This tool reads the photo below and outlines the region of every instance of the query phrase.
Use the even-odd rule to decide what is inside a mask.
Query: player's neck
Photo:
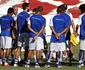
[[[6,15],[12,16],[12,14],[8,14]]]

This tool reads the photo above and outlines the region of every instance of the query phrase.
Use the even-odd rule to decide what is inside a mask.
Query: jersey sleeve
[[[51,18],[49,23],[50,24],[48,25],[53,27],[53,18]]]
[[[82,19],[81,21],[82,16],[79,16],[78,21],[78,25],[81,25],[82,21]]]
[[[66,21],[65,19],[66,26],[65,24],[65,28],[69,26],[70,26],[71,22],[71,18],[69,16]]]
[[[43,21],[44,25],[42,26],[46,26],[46,20],[43,16]]]
[[[17,16],[14,16],[14,21],[17,21]]]
[[[26,21],[28,22],[30,18],[29,19],[30,15],[28,13],[27,16]]]
[[[0,35],[1,33],[1,18],[0,20]]]

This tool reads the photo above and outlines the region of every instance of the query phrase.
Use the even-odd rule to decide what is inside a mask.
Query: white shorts
[[[66,50],[66,46],[64,42],[60,43],[51,43],[50,46],[50,51],[55,51],[56,52],[61,51],[65,51]]]
[[[80,48],[81,50],[85,50],[85,40],[80,40]]]
[[[31,42],[33,38],[30,38],[29,41],[29,50],[40,50],[44,49],[43,39],[41,37],[37,37],[37,38],[33,43]]]
[[[9,49],[12,48],[12,38],[7,36],[1,36],[1,48],[5,49]]]
[[[28,33],[23,33],[19,35],[18,38],[18,47],[22,47],[25,46],[23,47],[28,46],[29,48],[29,37]]]

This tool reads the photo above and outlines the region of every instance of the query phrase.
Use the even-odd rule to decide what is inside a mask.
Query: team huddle
[[[3,16],[0,17],[0,24],[1,28],[0,37],[0,65],[10,66],[9,65],[9,59],[11,56],[11,63],[13,63],[13,66],[16,67],[17,67],[19,62],[20,62],[22,58],[21,57],[21,49],[23,46],[25,50],[24,55],[24,66],[26,67],[30,67],[32,58],[34,57],[35,67],[38,68],[40,67],[40,64],[41,56],[44,55],[46,62],[46,67],[50,67],[51,66],[51,62],[53,55],[54,51],[56,54],[56,63],[55,63],[58,68],[62,67],[63,56],[67,56],[69,63],[70,66],[72,64],[73,52],[73,47],[71,46],[76,46],[78,43],[74,41],[71,40],[71,32],[70,27],[72,26],[73,31],[72,35],[76,38],[79,35],[80,42],[79,46],[80,46],[79,54],[79,58],[78,67],[80,67],[84,66],[84,61],[85,39],[85,8],[85,4],[80,5],[79,8],[81,12],[81,15],[79,16],[79,20],[77,25],[75,27],[73,19],[72,14],[68,11],[67,6],[66,4],[63,4],[58,7],[56,11],[56,15],[51,18],[51,22],[49,24],[50,30],[51,28],[52,34],[51,32],[50,46],[47,44],[46,39],[46,34],[45,30],[46,24],[46,19],[42,16],[41,12],[43,11],[43,7],[42,6],[38,6],[38,7],[33,9],[31,14],[30,12],[29,14],[29,3],[23,3],[22,7],[23,9],[23,11],[18,14],[18,11],[16,6],[15,6],[8,8],[7,14]],[[44,50],[46,47],[47,49],[46,53],[44,53]],[[80,34],[77,33],[80,28]]]

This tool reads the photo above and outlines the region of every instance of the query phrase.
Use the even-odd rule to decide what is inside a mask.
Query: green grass
[[[60,68],[52,67],[48,68],[44,67],[38,68],[38,70],[85,70],[85,67],[79,68],[78,68],[74,66],[63,66],[63,67],[59,69]],[[22,67],[15,67],[17,68],[10,66],[12,67],[8,67],[0,66],[0,70],[37,70],[37,68],[32,67],[28,68]]]
[[[54,62],[53,61],[51,65],[53,66],[49,68],[47,68],[43,65],[42,67],[37,69],[38,68],[33,67],[35,66],[33,65],[29,68],[23,67],[21,66],[17,67],[9,66],[11,67],[0,66],[0,70],[85,70],[85,66],[81,68],[78,68],[77,65],[78,62],[77,61],[73,61],[73,65],[71,66],[67,66],[67,64],[68,64],[66,60],[62,63],[64,63],[62,67],[61,69],[60,67],[60,69],[55,66]],[[78,59],[79,47],[78,45],[78,47],[74,47],[75,59]]]

